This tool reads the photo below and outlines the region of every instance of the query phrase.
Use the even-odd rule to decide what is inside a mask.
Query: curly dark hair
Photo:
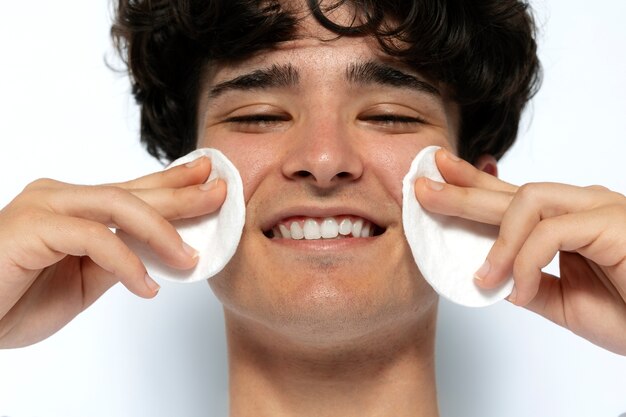
[[[515,0],[339,0],[328,8],[323,0],[307,0],[308,9],[320,24],[340,36],[374,36],[384,52],[398,59],[431,79],[445,84],[460,107],[461,120],[458,144],[459,155],[472,163],[484,152],[500,158],[515,141],[522,110],[540,85],[540,65],[536,54],[535,25],[527,2]],[[298,18],[277,0],[117,0],[116,17],[111,32],[116,47],[128,68],[132,83],[132,91],[141,109],[141,138],[150,154],[160,159],[173,160],[196,148],[196,114],[201,73],[211,64],[240,60],[260,51],[271,49],[276,43],[293,39],[297,36]],[[348,26],[338,25],[328,17],[329,9],[349,3],[360,18]]]

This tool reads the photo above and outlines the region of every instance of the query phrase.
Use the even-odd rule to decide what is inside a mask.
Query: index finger
[[[111,185],[123,188],[127,190],[132,190],[162,188],[180,188],[205,182],[209,176],[212,168],[211,160],[207,156],[202,156],[188,163],[169,168],[161,171],[143,176],[136,179],[124,182],[112,184]]]
[[[436,182],[425,177],[420,177],[415,184],[415,195],[421,205],[428,211],[449,216],[458,217],[486,224],[500,225],[504,215],[510,204],[513,197],[512,193],[491,190],[473,187],[462,187],[451,184]]]
[[[463,187],[468,187],[481,188],[493,191],[497,191],[509,193],[514,193],[518,187],[501,180],[495,176],[482,171],[471,164],[461,159],[444,149],[440,149],[435,155],[437,166],[442,175],[447,183]]]

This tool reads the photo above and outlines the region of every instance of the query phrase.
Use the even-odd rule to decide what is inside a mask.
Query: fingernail
[[[434,181],[430,179],[427,178],[427,184],[430,189],[435,191],[439,191],[443,190],[444,186],[444,184],[440,182]]]
[[[192,161],[185,164],[186,167],[191,168],[195,167],[195,166],[199,165],[200,162],[203,157],[204,156],[201,156]]]
[[[155,293],[159,291],[160,290],[160,286],[147,274],[145,276],[145,280],[146,284],[151,291]]]
[[[206,183],[201,184],[199,187],[200,190],[204,191],[208,191],[214,189],[217,185],[219,179],[217,178],[214,179]]]
[[[453,161],[458,162],[462,160],[456,155],[450,151],[448,150],[446,150],[446,153],[449,158]]]
[[[183,248],[186,253],[193,258],[197,258],[199,256],[199,252],[195,249],[183,241]]]
[[[481,281],[486,277],[489,272],[491,268],[491,266],[488,260],[486,260],[480,268],[476,271],[474,275],[474,279]]]
[[[510,295],[507,298],[510,302],[515,303],[517,297],[517,293],[515,285],[512,290]]]

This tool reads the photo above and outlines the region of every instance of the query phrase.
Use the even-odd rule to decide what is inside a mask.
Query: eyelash
[[[382,122],[386,125],[391,124],[401,124],[405,125],[412,124],[422,124],[426,122],[423,119],[415,117],[403,116],[388,114],[384,114],[382,115],[376,115],[364,117],[363,120],[366,121]]]
[[[287,116],[274,115],[256,114],[250,114],[252,115],[235,116],[224,120],[229,123],[245,125],[261,124],[281,122],[285,122],[291,120],[291,118]]]
[[[231,117],[225,120],[225,122],[245,125],[273,123],[278,122],[285,122],[291,120],[291,118],[286,116],[253,114],[249,115]],[[385,124],[421,124],[426,123],[422,119],[415,117],[402,116],[386,114],[381,115],[375,115],[362,118],[363,121],[383,122]]]

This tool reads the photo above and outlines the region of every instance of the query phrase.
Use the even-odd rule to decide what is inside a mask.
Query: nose
[[[292,140],[292,145],[284,161],[282,169],[285,176],[293,180],[305,181],[316,187],[326,189],[355,180],[361,177],[363,172],[363,162],[353,142],[349,137],[348,129],[342,126],[338,119],[332,122],[309,124],[303,125],[298,131],[293,133],[298,136]]]

